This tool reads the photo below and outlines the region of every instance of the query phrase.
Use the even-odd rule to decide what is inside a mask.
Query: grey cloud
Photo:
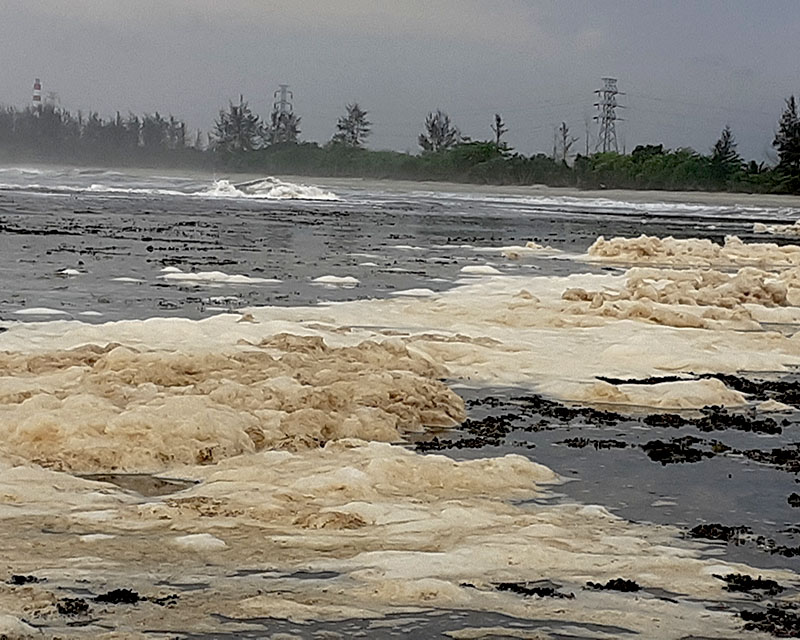
[[[628,148],[646,141],[708,149],[726,122],[731,122],[743,153],[761,160],[787,93],[800,91],[795,65],[796,28],[800,25],[800,6],[793,0],[776,0],[758,7],[747,1],[575,0],[298,0],[290,1],[139,0],[0,0],[0,102],[20,105],[28,101],[33,77],[42,77],[46,89],[57,90],[66,108],[95,108],[107,116],[118,110],[171,112],[186,118],[190,126],[209,129],[218,110],[241,93],[265,116],[272,92],[281,81],[292,85],[305,139],[328,140],[346,101],[359,100],[375,124],[371,147],[412,150],[427,111],[442,107],[469,136],[489,137],[492,114],[501,112],[509,125],[508,141],[525,153],[550,150],[553,127],[563,120],[581,137],[602,74],[617,75],[629,107],[619,128]]]

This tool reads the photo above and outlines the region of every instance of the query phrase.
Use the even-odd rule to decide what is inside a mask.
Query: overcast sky
[[[554,127],[563,120],[580,139],[575,148],[585,149],[585,122],[595,114],[592,104],[603,75],[617,77],[625,121],[618,124],[618,135],[629,151],[638,143],[664,143],[667,147],[690,146],[706,152],[729,122],[743,155],[760,161],[769,158],[774,130],[787,96],[800,93],[800,1],[792,0],[197,0],[0,0],[0,103],[21,106],[29,103],[34,77],[41,77],[44,92],[56,91],[65,109],[95,110],[108,117],[117,111],[173,113],[193,128],[209,130],[219,109],[242,93],[257,113],[267,116],[278,83],[290,84],[304,140],[328,141],[347,102],[358,101],[373,123],[370,148],[415,151],[426,113],[441,107],[464,132],[474,138],[490,138],[493,113],[500,112],[508,125],[507,141],[522,153],[551,152]],[[596,125],[591,122],[590,138],[596,138]]]

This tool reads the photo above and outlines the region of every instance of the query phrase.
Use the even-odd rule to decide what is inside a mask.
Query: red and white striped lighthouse
[[[32,102],[34,107],[41,107],[42,102],[41,83],[39,78],[35,78],[33,87],[33,91]]]

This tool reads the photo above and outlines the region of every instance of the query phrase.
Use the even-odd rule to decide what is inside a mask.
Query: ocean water
[[[696,194],[584,194],[557,190],[242,176],[171,175],[52,167],[0,167],[0,488],[7,583],[0,588],[0,632],[15,637],[263,637],[281,633],[302,637],[468,637],[607,638],[635,632],[649,638],[768,637],[744,628],[742,613],[795,598],[800,551],[797,375],[800,358],[800,250],[789,229],[800,217],[800,202],[789,198]],[[785,589],[779,594],[725,590],[729,573],[774,579]],[[743,528],[728,542],[694,538],[690,531],[703,523]],[[634,594],[588,588],[619,577],[642,587]],[[603,245],[597,237],[632,239]],[[663,415],[681,420],[664,427]]]
[[[374,188],[355,180],[335,190],[271,179],[239,191],[236,180],[212,180],[202,175],[155,176],[86,169],[0,168],[2,283],[0,317],[8,320],[30,308],[53,309],[53,314],[92,322],[166,315],[201,318],[225,308],[270,304],[291,305],[386,295],[414,288],[446,290],[462,276],[461,268],[501,261],[495,267],[510,275],[538,272],[558,275],[593,269],[558,256],[529,256],[524,264],[510,263],[485,250],[537,240],[569,254],[583,252],[598,236],[667,235],[720,239],[729,234],[753,239],[753,222],[793,223],[799,211],[782,202],[769,207],[712,204],[631,202],[570,196],[503,196],[496,193],[431,191],[430,185],[400,184]],[[214,272],[203,286],[190,287],[185,279],[164,278],[164,267],[195,273]],[[330,276],[356,278],[359,286],[348,292],[338,287],[321,288],[315,279]],[[223,275],[252,278],[226,290]]]

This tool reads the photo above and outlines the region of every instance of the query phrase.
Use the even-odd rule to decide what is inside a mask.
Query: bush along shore
[[[507,131],[498,113],[495,117],[495,139],[484,141],[464,137],[443,112],[430,113],[419,136],[420,154],[369,150],[365,145],[372,128],[366,113],[358,104],[347,105],[347,113],[338,120],[333,138],[324,144],[299,140],[301,119],[293,114],[273,113],[269,121],[262,121],[242,98],[221,111],[210,134],[189,133],[183,120],[157,113],[104,119],[94,112],[73,114],[51,103],[23,109],[0,108],[0,163],[35,162],[89,165],[192,168],[316,176],[445,181],[483,184],[518,185],[542,184],[555,187],[724,191],[800,194],[800,121],[794,96],[787,100],[773,143],[780,161],[774,166],[744,161],[737,151],[733,133],[727,125],[707,155],[688,148],[666,149],[660,144],[639,145],[630,153],[605,152],[572,157],[566,124],[561,149],[556,146],[551,156],[541,153],[528,156],[515,152],[501,138]]]

